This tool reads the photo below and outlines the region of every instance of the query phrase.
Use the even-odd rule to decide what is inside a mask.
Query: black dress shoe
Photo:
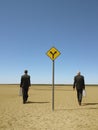
[[[81,102],[79,102],[80,107],[81,106]]]
[[[23,105],[24,104],[27,102],[23,101]]]

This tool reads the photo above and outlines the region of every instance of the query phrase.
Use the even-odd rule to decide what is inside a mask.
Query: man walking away
[[[76,86],[77,93],[77,97],[79,105],[81,105],[82,99],[82,93],[84,88],[85,90],[85,86],[84,75],[83,77],[79,71],[75,77],[74,78],[73,89],[74,91]]]
[[[30,76],[28,75],[28,71],[26,69],[24,72],[24,76],[23,74],[21,77],[20,87],[22,87],[23,99],[23,104],[25,104],[28,98],[28,92],[29,88],[31,85],[30,80]]]

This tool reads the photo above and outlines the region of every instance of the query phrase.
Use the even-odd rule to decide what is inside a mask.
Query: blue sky
[[[62,53],[55,61],[55,83],[66,84],[73,83],[73,77],[76,75],[77,71],[81,71],[81,74],[85,76],[85,82],[92,84],[98,84],[98,50],[98,0],[0,0],[0,61],[1,59],[0,66],[0,83],[20,83],[20,78],[23,73],[25,69],[28,69],[31,79],[32,84],[39,83],[52,83],[52,62],[46,53],[51,47],[55,47]]]

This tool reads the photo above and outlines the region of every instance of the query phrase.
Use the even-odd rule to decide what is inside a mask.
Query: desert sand
[[[81,106],[78,105],[76,94],[76,91],[73,91],[72,86],[55,86],[55,96],[54,107],[54,111],[52,111],[52,87],[50,86],[32,86],[29,90],[29,95],[28,102],[25,104],[22,103],[22,98],[19,94],[19,85],[0,85],[0,130],[98,130],[98,87],[96,86],[86,86],[86,93],[87,93],[86,97],[83,97],[83,101]]]

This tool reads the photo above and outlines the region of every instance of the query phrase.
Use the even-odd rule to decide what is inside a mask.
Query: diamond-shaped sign
[[[61,53],[54,47],[53,47],[49,50],[48,50],[46,54],[48,55],[46,56],[48,56],[53,60],[55,60]]]

